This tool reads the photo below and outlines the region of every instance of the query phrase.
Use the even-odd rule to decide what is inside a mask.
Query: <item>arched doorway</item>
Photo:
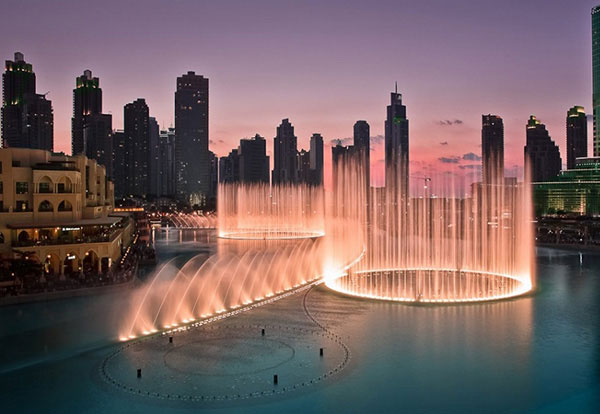
[[[64,274],[69,277],[73,277],[79,273],[81,267],[79,257],[74,252],[70,252],[66,257],[64,261]]]
[[[30,240],[30,236],[28,232],[24,230],[20,232],[18,236],[18,241],[21,242],[26,242]]]
[[[48,254],[45,259],[43,265],[44,273],[49,276],[55,276],[60,274],[60,259],[58,255],[54,254]]]
[[[97,273],[98,269],[99,259],[98,255],[92,250],[86,252],[83,261],[83,267],[84,273],[88,274],[91,273]]]

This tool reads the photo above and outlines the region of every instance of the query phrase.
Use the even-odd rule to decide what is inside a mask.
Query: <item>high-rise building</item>
[[[219,161],[219,183],[232,183],[240,181],[239,164],[239,158],[238,149],[234,149],[226,156],[221,157]]]
[[[396,202],[398,196],[403,199],[408,198],[409,182],[409,122],[406,115],[406,106],[402,104],[402,95],[397,93],[397,86],[395,92],[391,92],[391,103],[387,107],[387,117],[385,121],[385,183],[388,193],[392,194]]]
[[[160,131],[159,142],[159,190],[156,196],[163,197],[171,197],[175,195],[176,189],[175,153],[175,128],[170,128],[167,130]]]
[[[482,149],[482,180],[485,185],[501,184],[504,182],[504,134],[503,119],[496,115],[487,114],[489,115],[482,115],[482,139],[481,143]]]
[[[574,169],[576,164],[576,158],[587,157],[587,117],[584,108],[581,106],[574,106],[568,110],[566,122],[567,150],[567,169]]]
[[[364,169],[365,185],[368,194],[369,194],[370,182],[370,125],[364,120],[359,120],[354,124],[353,133],[353,137],[355,152],[356,150]]]
[[[297,149],[297,139],[294,133],[294,128],[288,119],[283,119],[281,123],[277,128],[277,133],[274,139],[274,168],[272,172],[272,180],[273,184],[283,184],[296,183],[298,180]]]
[[[256,133],[255,137],[248,139],[241,139],[238,151],[239,159],[239,177],[241,182],[250,183],[269,183],[269,158],[266,154],[266,140]]]
[[[298,167],[298,182],[309,184],[311,181],[310,156],[310,151],[302,149],[297,153],[298,161],[297,159]]]
[[[209,153],[209,159],[211,168],[210,173],[210,185],[211,183],[210,193],[211,195],[208,201],[208,205],[211,209],[216,207],[216,199],[218,188],[218,175],[219,171],[218,168],[219,160],[217,156],[211,151]]]
[[[14,56],[14,61],[9,60],[5,61],[5,71],[2,77],[3,83],[2,118],[2,139],[4,147],[17,147],[48,150],[53,151],[53,113],[51,101],[46,99],[45,95],[36,93],[36,78],[31,64],[26,62],[22,53],[16,52]]]
[[[142,197],[148,194],[150,189],[149,174],[150,152],[149,109],[144,99],[140,98],[133,102],[126,104],[124,108],[124,128],[126,152],[125,165],[126,177],[124,194]]]
[[[175,93],[175,125],[176,135],[177,191],[179,199],[185,200],[193,204],[202,204],[210,195],[211,188],[210,175],[211,168],[209,156],[209,80],[191,71],[177,78],[177,89]]]
[[[531,173],[531,182],[538,182],[547,181],[556,177],[560,173],[562,163],[558,147],[551,138],[544,124],[543,124],[532,115],[530,117],[526,127],[526,136],[527,140],[524,148],[526,173]]]
[[[127,184],[127,169],[128,149],[124,130],[114,130],[112,134],[112,178],[114,185],[115,193],[115,197],[122,198],[126,196]]]
[[[310,171],[311,176],[310,179],[310,183],[317,186],[323,184],[323,137],[319,133],[315,133],[311,136],[310,143]]]
[[[84,153],[89,157],[87,153],[86,143],[84,139],[84,130],[87,123],[94,119],[92,116],[102,113],[102,90],[99,85],[99,78],[92,76],[91,70],[85,70],[83,74],[76,78],[76,86],[73,92],[73,115],[71,123],[72,125],[72,152],[74,155]]]
[[[160,161],[159,157],[160,143],[159,139],[160,131],[158,123],[154,117],[149,117],[149,193],[156,196],[159,194],[160,180]]]
[[[600,6],[596,6],[591,10],[592,24],[592,58],[593,92],[593,156],[597,157],[600,156],[600,74]]]
[[[99,164],[105,166],[107,177],[113,177],[112,148],[112,115],[99,113],[87,115],[84,124],[82,137],[84,144],[84,153],[87,158],[96,160]]]

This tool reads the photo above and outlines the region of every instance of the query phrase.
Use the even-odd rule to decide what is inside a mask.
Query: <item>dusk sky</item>
[[[395,80],[407,106],[410,129],[411,174],[420,175],[435,171],[473,171],[465,165],[476,164],[480,149],[481,114],[493,113],[504,117],[507,175],[521,174],[526,120],[533,113],[547,126],[565,162],[565,117],[569,106],[582,105],[591,113],[591,9],[599,0],[559,1],[555,0],[501,1],[493,0],[419,1],[199,1],[186,0],[156,1],[20,1],[3,8],[0,18],[0,58],[12,59],[14,51],[22,51],[36,73],[38,93],[48,92],[54,108],[56,150],[71,153],[70,119],[75,78],[88,68],[99,77],[104,97],[104,113],[113,113],[113,128],[122,128],[123,105],[139,97],[145,98],[152,114],[164,128],[174,123],[174,96],[176,77],[191,70],[210,78],[210,148],[221,157],[242,139],[258,133],[266,138],[271,153],[276,126],[286,117],[294,124],[300,148],[307,148],[311,133],[322,132],[325,142],[350,137],[355,120],[368,120],[373,137],[383,134],[385,111]],[[382,140],[375,139],[372,157],[374,184],[382,184]],[[329,165],[331,154],[327,146],[324,158]],[[589,123],[589,143],[591,148],[592,127]]]

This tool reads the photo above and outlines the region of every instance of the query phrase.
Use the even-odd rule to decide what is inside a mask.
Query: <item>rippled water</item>
[[[535,295],[504,302],[454,306],[410,306],[393,303],[378,303],[341,297],[320,287],[307,294],[305,302],[312,315],[341,336],[351,352],[350,363],[333,379],[299,392],[208,407],[218,412],[428,412],[461,413],[468,412],[553,412],[600,412],[600,255],[596,253],[539,248],[538,253],[538,290]],[[3,409],[31,412],[191,412],[203,406],[190,403],[169,403],[131,396],[103,383],[97,374],[99,365],[114,348],[115,327],[128,297],[128,291],[91,298],[76,298],[58,301],[0,308],[0,391]],[[231,319],[227,323],[276,323],[312,328],[302,308],[303,293]],[[161,259],[176,257],[181,264],[199,251],[210,253],[214,247],[213,235],[205,233],[179,235],[172,231],[167,242],[161,235],[158,252]],[[256,372],[262,367],[259,354],[248,358]],[[265,358],[266,375],[271,376],[272,358]],[[252,341],[239,348],[247,353],[257,345]],[[228,349],[221,362],[226,363],[229,355],[238,355],[235,349]],[[228,370],[224,372],[243,372],[243,365]],[[179,360],[167,361],[181,367]],[[152,381],[150,373],[143,380]],[[237,356],[236,363],[245,363]]]

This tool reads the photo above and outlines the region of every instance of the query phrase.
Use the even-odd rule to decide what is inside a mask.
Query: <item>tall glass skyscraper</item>
[[[592,18],[592,64],[593,86],[593,118],[594,122],[593,129],[593,156],[600,156],[600,127],[599,123],[600,111],[600,6],[596,6],[591,10]]]
[[[406,114],[406,107],[402,102],[402,95],[398,93],[396,88],[395,92],[391,92],[391,101],[387,108],[387,117],[385,121],[385,186],[395,197],[399,194],[401,199],[407,199],[409,192],[409,123]]]

